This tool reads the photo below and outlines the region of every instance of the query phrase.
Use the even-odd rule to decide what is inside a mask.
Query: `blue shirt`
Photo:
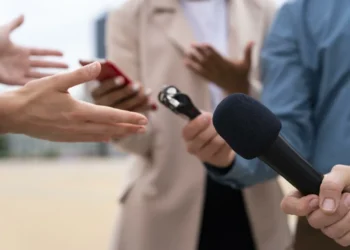
[[[261,55],[263,91],[261,99],[262,103],[278,116],[282,123],[282,134],[299,153],[303,156],[321,173],[328,173],[335,164],[345,164],[350,165],[350,0],[295,0],[285,3],[279,11],[264,44]],[[218,174],[210,168],[213,176],[218,180],[237,188],[253,185],[276,176],[275,172],[257,159],[249,161],[238,156],[234,165],[226,174]]]

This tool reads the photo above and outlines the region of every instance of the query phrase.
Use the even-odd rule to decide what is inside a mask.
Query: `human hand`
[[[193,155],[197,157],[202,161],[218,167],[229,167],[232,163],[235,156],[234,152],[228,145],[217,133],[212,123],[212,114],[208,113],[203,113],[195,119],[191,121],[184,127],[183,132],[183,137],[187,145],[188,152]]]
[[[10,85],[23,85],[32,80],[52,75],[45,73],[41,73],[35,70],[37,68],[43,68],[64,69],[69,67],[64,63],[31,58],[33,56],[62,56],[62,53],[58,51],[38,48],[30,48],[17,45],[10,40],[11,33],[24,23],[24,17],[21,16],[0,27],[0,82]]]
[[[156,104],[150,99],[151,89],[146,89],[138,83],[126,84],[125,85],[124,78],[120,77],[116,77],[118,78],[106,80],[100,83],[98,87],[92,91],[92,96],[96,104],[124,110],[139,112],[143,112],[151,110],[156,110],[157,108]]]
[[[141,133],[145,132],[145,126],[148,120],[141,114],[99,106],[73,99],[67,90],[76,85],[95,79],[100,72],[102,66],[98,63],[94,63],[69,73],[59,74],[30,82],[23,87],[17,90],[4,93],[0,95],[0,105],[1,109],[0,114],[1,119],[0,128],[0,133],[16,133],[23,134],[42,139],[61,142],[80,142],[107,141],[112,138],[121,138],[136,133]]]
[[[187,55],[185,59],[185,64],[194,72],[222,88],[229,93],[249,93],[249,73],[251,66],[251,61],[253,46],[252,42],[247,44],[245,51],[245,55],[243,60],[232,61],[222,56],[211,46],[207,44],[193,44],[191,51]]]
[[[309,224],[315,229],[319,229],[327,236],[335,240],[339,244],[343,246],[350,246],[350,193],[343,193],[343,191],[349,191],[350,179],[350,166],[336,165],[329,174],[325,175],[324,179],[321,185],[319,196],[313,195],[302,197],[299,192],[294,192],[284,198],[281,204],[282,209],[285,213],[300,216],[307,216]]]

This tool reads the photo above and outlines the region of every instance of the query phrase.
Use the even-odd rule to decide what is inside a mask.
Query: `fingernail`
[[[311,200],[309,204],[310,208],[314,209],[318,207],[319,206],[319,202],[318,199],[314,199],[312,200]]]
[[[345,207],[346,205],[349,209],[350,207],[350,195],[348,194],[346,194],[346,196],[344,200]]]
[[[137,133],[145,133],[146,132],[146,128],[144,127],[140,128],[137,130]]]
[[[114,81],[117,86],[120,86],[124,84],[125,82],[125,81],[124,77],[120,76],[119,76],[115,78],[115,81]]]
[[[85,67],[88,67],[89,70],[94,71],[98,68],[99,63],[98,62],[94,62],[94,63],[89,64]]]
[[[206,123],[210,120],[209,119],[207,116],[203,116],[202,118],[202,122],[205,123]]]
[[[147,119],[142,119],[144,118],[140,119],[138,122],[138,125],[147,125],[148,123]]]
[[[335,208],[335,201],[333,199],[327,198],[323,201],[322,208],[326,211],[333,211]]]
[[[141,87],[140,84],[134,83],[132,86],[132,90],[133,92],[137,92],[140,88]]]
[[[145,95],[147,96],[151,95],[152,91],[150,88],[147,88],[145,91]]]
[[[159,108],[158,107],[156,104],[152,104],[151,107],[152,110],[155,111]]]

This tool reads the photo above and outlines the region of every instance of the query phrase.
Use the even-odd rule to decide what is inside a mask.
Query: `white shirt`
[[[184,10],[184,12],[191,26],[198,43],[199,42],[203,42],[211,44],[222,56],[228,56],[228,25],[227,0],[180,0]],[[213,108],[215,108],[223,98],[222,90],[214,84],[210,82],[209,87],[211,94]]]

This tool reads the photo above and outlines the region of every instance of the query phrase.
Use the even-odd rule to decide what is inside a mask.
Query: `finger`
[[[192,47],[196,49],[196,50],[203,58],[207,58],[211,56],[212,54],[206,47],[208,46],[205,44],[193,44]]]
[[[284,197],[284,198],[281,203],[281,209],[282,209],[284,213],[292,215],[301,216],[306,216],[308,215],[316,209],[318,208],[318,197],[315,195],[310,195],[303,197],[302,196],[299,191],[293,191],[293,192]]]
[[[338,239],[343,237],[348,233],[350,232],[350,211],[348,210],[347,214],[340,220],[337,222],[321,230],[327,236],[333,239]],[[345,206],[349,208],[350,206],[350,195],[348,194],[344,197],[343,201]]]
[[[124,123],[138,125],[146,125],[148,122],[145,116],[138,113],[121,110],[103,106],[100,106],[84,102],[79,102],[77,110],[73,114],[73,118],[71,118],[75,120],[92,121],[90,122],[109,124]]]
[[[221,167],[228,167],[232,165],[232,162],[235,157],[235,152],[226,144],[225,144],[211,157],[214,157],[221,160],[223,163],[226,162],[230,162],[227,164],[223,164]]]
[[[128,124],[119,123],[115,124],[106,124],[96,123],[86,122],[81,124],[80,128],[79,133],[86,134],[103,136],[104,137],[115,138],[119,138],[123,137],[127,135],[138,133],[143,133],[145,132],[145,128],[144,126]]]
[[[37,71],[31,71],[27,73],[26,76],[26,77],[36,79],[44,78],[45,77],[52,76],[53,74],[46,73],[42,73]]]
[[[346,247],[350,246],[350,233],[345,234],[343,237],[334,240],[340,245],[344,247]]]
[[[338,208],[342,193],[345,188],[350,185],[350,170],[349,166],[340,165],[336,165],[329,174],[325,175],[322,183],[320,189],[320,206],[325,213],[330,214],[334,213]]]
[[[34,78],[24,77],[20,79],[17,83],[17,85],[22,85],[22,86],[33,80],[36,80]]]
[[[254,44],[254,42],[249,42],[246,47],[245,49],[244,56],[244,63],[245,65],[250,67],[250,66],[252,62],[252,55]]]
[[[7,24],[5,26],[6,32],[10,33],[22,25],[24,21],[24,17],[25,16],[21,15],[20,16],[14,19]]]
[[[97,88],[94,89],[91,93],[91,94],[94,99],[99,98],[105,94],[106,94],[114,90],[116,90],[120,88],[116,82],[116,80],[114,79],[110,79],[100,82],[100,83]]]
[[[203,75],[204,73],[204,71],[202,65],[199,64],[191,60],[186,58],[184,61],[185,65],[191,69],[193,71],[199,75]]]
[[[222,57],[221,56],[210,44],[204,44],[202,47],[202,48],[210,59],[212,60],[216,60]]]
[[[212,140],[216,137],[217,133],[213,127],[214,126],[208,126],[205,130],[198,134],[197,135],[193,140],[188,141],[187,148],[188,148],[188,152],[194,154],[199,154],[203,155],[205,154],[201,151],[207,146],[211,147],[208,149],[214,150],[213,148],[217,147],[217,145],[213,144],[211,144]],[[206,155],[207,158],[210,155]]]
[[[139,107],[143,105],[147,106],[148,98],[149,97],[145,95],[143,91],[139,91],[137,94],[132,96],[132,97],[122,100],[122,101],[115,104],[114,105],[115,108],[132,111]]]
[[[215,134],[215,135],[209,143],[203,146],[203,147],[200,152],[207,156],[212,157],[215,155],[221,154],[220,153],[221,151],[225,149],[227,144],[226,143],[221,137],[221,136],[217,134],[217,133],[214,128]],[[228,151],[226,150],[225,150],[226,152]]]
[[[30,55],[33,56],[63,56],[63,53],[57,50],[47,49],[31,48],[28,50],[30,51]]]
[[[152,110],[154,111],[157,110],[157,104],[152,101],[151,101],[150,97],[152,93],[152,90],[148,88],[148,89],[145,90],[145,94],[148,98],[146,102],[147,103],[141,103],[140,105],[135,107],[132,111],[137,112],[146,112]]]
[[[99,98],[95,98],[95,102],[100,105],[103,105],[113,107],[111,106],[116,107],[116,104],[123,102],[123,100],[126,100],[134,97],[139,93],[143,93],[141,89],[141,85],[137,84],[134,84],[130,86],[129,85],[124,87],[114,89],[110,92],[103,95]],[[122,107],[118,105],[118,108],[122,109]]]
[[[127,110],[135,112],[143,112],[152,110],[152,105],[150,100],[149,97],[143,97],[145,98],[140,98],[140,99],[136,104],[132,105],[129,106],[132,106],[127,109]]]
[[[192,47],[191,51],[187,54],[187,58],[199,64],[202,64],[206,59],[206,58],[205,54],[200,53],[197,49],[196,47]]]
[[[324,210],[319,209],[315,211],[311,214],[308,217],[308,221],[311,226],[316,229],[321,229],[329,226],[339,221],[348,213],[349,209],[345,202],[349,198],[346,196],[350,195],[350,194],[347,193],[342,196],[342,199],[338,208],[335,212],[331,214],[327,214],[322,211]]]
[[[46,68],[61,68],[63,69],[68,68],[68,65],[64,63],[48,61],[36,60],[32,60],[30,61],[30,65],[31,67]]]
[[[203,113],[193,120],[191,121],[184,127],[183,132],[183,137],[185,140],[186,141],[190,141],[194,139],[197,135],[209,127],[211,122],[211,115],[207,113]]]
[[[64,92],[68,91],[68,89],[77,85],[90,81],[94,80],[99,74],[101,70],[101,66],[100,63],[96,62],[83,67],[82,67],[77,70],[66,73],[62,73],[54,75],[47,79],[48,82],[52,82],[57,90]]]
[[[50,141],[59,142],[77,142],[75,143],[82,142],[108,142],[110,139],[110,137],[103,136],[99,135],[83,134],[74,134],[68,135],[67,133],[63,133],[65,134],[59,135],[55,138],[50,137]],[[40,139],[48,139],[44,137],[43,137]]]

